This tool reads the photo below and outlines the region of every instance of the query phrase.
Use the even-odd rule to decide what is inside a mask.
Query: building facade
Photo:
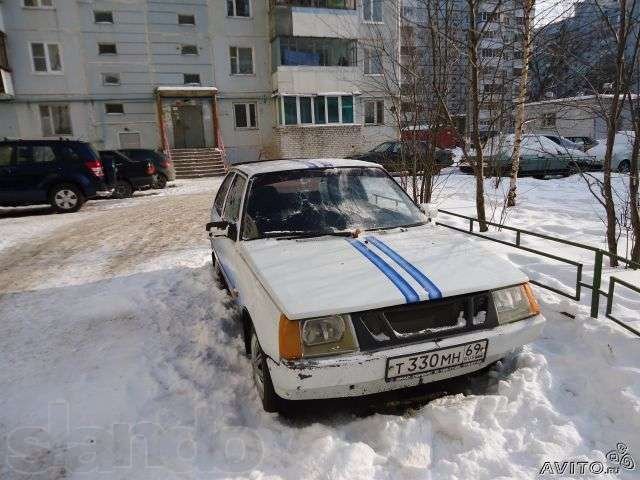
[[[277,0],[55,0],[0,0],[0,137],[74,137],[90,141],[99,149],[132,147],[157,148],[187,152],[223,147],[230,162],[283,157],[344,156],[397,136],[397,130],[365,115],[373,102],[381,101],[384,108],[391,108],[386,94],[365,88],[369,73],[365,73],[362,43],[372,25],[385,25],[384,9],[377,0]]]
[[[601,94],[553,99],[529,103],[525,104],[525,117],[526,121],[525,128],[531,132],[552,134],[568,137],[579,137],[584,136],[602,140],[607,134],[607,117],[609,113],[613,96],[609,94]],[[633,122],[632,111],[625,99],[617,128],[618,131],[633,130]],[[638,99],[634,94],[634,102]]]

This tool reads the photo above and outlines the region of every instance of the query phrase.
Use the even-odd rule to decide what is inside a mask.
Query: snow
[[[547,290],[535,289],[548,322],[542,337],[485,373],[442,388],[451,393],[432,400],[431,391],[400,395],[387,402],[367,400],[302,404],[297,414],[287,418],[263,412],[250,379],[250,366],[243,354],[233,304],[212,278],[208,244],[203,229],[219,179],[184,181],[160,193],[144,192],[131,199],[90,202],[80,213],[68,215],[35,215],[14,211],[0,220],[0,366],[0,478],[87,479],[201,479],[232,478],[265,479],[451,479],[536,478],[544,461],[605,461],[605,454],[624,441],[638,465],[640,456],[640,340],[604,318],[590,319],[587,305],[577,305]],[[554,180],[521,179],[518,208],[510,213],[506,223],[602,247],[602,211],[578,177]],[[529,275],[568,290],[574,287],[571,269],[491,242],[477,240],[525,269]],[[448,174],[438,185],[433,204],[462,213],[473,214],[473,177]],[[621,291],[620,313],[638,320],[639,296]],[[590,257],[570,247],[554,246],[556,254],[587,261]],[[624,470],[618,475],[600,475],[596,478],[633,478],[639,473]],[[489,212],[498,215],[497,198],[490,189]],[[455,221],[440,211],[439,221]],[[563,310],[576,314],[575,320],[560,314]]]

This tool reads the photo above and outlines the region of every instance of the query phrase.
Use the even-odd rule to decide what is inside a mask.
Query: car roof
[[[291,159],[269,160],[252,162],[241,164],[232,165],[231,168],[250,176],[266,173],[294,170],[315,169],[349,167],[370,167],[381,168],[379,164],[364,161],[349,159],[325,158],[314,158],[310,159]]]

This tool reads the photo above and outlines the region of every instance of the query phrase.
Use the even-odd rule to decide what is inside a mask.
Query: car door
[[[61,173],[62,167],[58,160],[56,152],[51,145],[44,143],[31,143],[21,144],[17,143],[15,147],[14,159],[15,167],[12,177],[17,196],[20,201],[33,203],[38,202],[47,203],[48,189]]]
[[[230,181],[230,186],[225,198],[220,217],[221,220],[226,222],[230,225],[224,229],[217,229],[217,231],[212,231],[212,244],[220,271],[226,282],[233,297],[237,298],[240,294],[237,289],[239,271],[238,267],[239,263],[243,261],[239,254],[237,244],[240,231],[240,220],[247,182],[247,177],[237,172]],[[242,299],[238,298],[241,304]]]
[[[0,205],[4,204],[7,205],[11,203],[15,196],[13,179],[12,178],[14,168],[13,163],[13,146],[10,144],[0,145]]]

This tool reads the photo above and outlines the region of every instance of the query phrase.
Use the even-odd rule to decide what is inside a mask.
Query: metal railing
[[[493,237],[474,230],[474,225],[479,222],[477,218],[445,210],[439,210],[439,214],[449,215],[468,221],[468,228],[463,228],[438,221],[435,224],[505,245],[573,266],[576,270],[575,292],[563,291],[535,280],[530,280],[531,283],[573,300],[580,301],[583,287],[591,290],[590,313],[591,317],[597,318],[599,313],[601,295],[607,299],[606,310],[606,317],[636,335],[640,336],[640,331],[613,316],[612,312],[614,303],[615,285],[618,284],[640,294],[640,288],[614,276],[610,277],[608,291],[601,291],[603,262],[605,257],[614,258],[628,267],[635,269],[640,268],[640,264],[618,255],[613,255],[603,249],[540,233],[517,228],[488,221],[484,223],[500,230],[515,232],[515,241],[513,242]],[[594,262],[593,279],[591,284],[583,282],[583,263],[565,258],[521,244],[523,235],[537,238],[589,251],[594,254]]]

